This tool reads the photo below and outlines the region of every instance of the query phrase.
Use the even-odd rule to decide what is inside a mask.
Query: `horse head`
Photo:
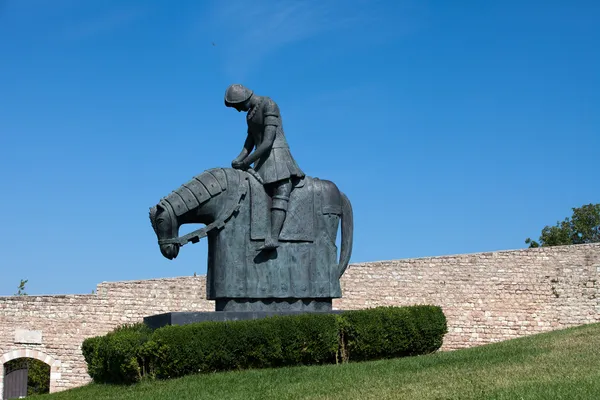
[[[159,242],[160,251],[165,258],[172,260],[176,258],[179,252],[180,245],[176,243],[163,243],[163,241],[167,241],[178,237],[179,225],[169,206],[161,202],[150,209],[149,216],[152,226]]]
[[[180,251],[180,247],[189,242],[196,243],[211,230],[222,226],[226,219],[231,216],[243,193],[241,190],[246,186],[241,183],[240,176],[245,173],[231,169],[222,169],[218,168],[206,171],[196,176],[161,200],[155,206],[150,208],[149,217],[157,238],[162,255],[169,260],[175,259]],[[179,227],[184,224],[203,224],[207,226],[179,238]],[[234,182],[231,190],[227,191],[227,187],[230,182]],[[225,195],[221,194],[226,191]]]

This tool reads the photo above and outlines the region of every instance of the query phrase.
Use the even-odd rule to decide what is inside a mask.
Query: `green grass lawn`
[[[399,359],[325,366],[256,370],[199,375],[166,381],[145,382],[129,387],[92,385],[42,397],[47,400],[131,399],[136,400],[165,399],[238,399],[242,400],[259,399],[416,399],[420,400],[437,399],[538,399],[543,400],[578,399],[600,399],[600,323],[536,335],[470,349]]]

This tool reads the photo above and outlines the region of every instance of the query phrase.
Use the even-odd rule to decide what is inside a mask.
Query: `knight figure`
[[[279,236],[285,220],[289,200],[293,185],[293,180],[302,179],[305,175],[291,155],[284,133],[282,120],[278,106],[270,97],[254,95],[253,91],[239,84],[233,84],[228,87],[225,94],[225,105],[235,109],[239,112],[243,111],[247,112],[247,136],[242,151],[232,162],[232,168],[247,170],[253,163],[253,168],[262,179],[265,189],[271,200],[270,213],[270,232],[260,250],[271,250],[279,247]]]

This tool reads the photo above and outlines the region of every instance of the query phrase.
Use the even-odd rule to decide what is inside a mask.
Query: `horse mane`
[[[242,180],[245,175],[253,176],[255,180],[260,178],[256,172],[253,174],[243,171],[231,168],[213,168],[204,171],[193,178],[187,183],[182,185],[165,197],[156,205],[149,209],[149,217],[153,230],[158,234],[156,217],[159,212],[159,206],[161,210],[166,206],[172,209],[179,207],[179,214],[181,214],[181,208],[187,209],[186,199],[190,202],[196,202],[201,205],[211,198],[225,191],[229,185],[228,183],[232,175],[237,175],[236,179]],[[176,211],[173,216],[178,215]],[[161,204],[164,200],[165,204]]]
[[[154,206],[150,208],[149,212],[149,216],[153,230],[154,230],[156,234],[157,230],[156,221],[157,208],[158,207]]]

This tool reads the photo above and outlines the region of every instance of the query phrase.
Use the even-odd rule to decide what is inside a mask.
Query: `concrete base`
[[[233,321],[265,318],[272,316],[279,316],[296,315],[308,313],[321,314],[337,314],[344,311],[339,310],[334,311],[245,311],[226,311],[204,312],[172,312],[145,317],[143,320],[146,325],[152,329],[156,329],[168,325],[182,325],[201,322],[212,321]]]

